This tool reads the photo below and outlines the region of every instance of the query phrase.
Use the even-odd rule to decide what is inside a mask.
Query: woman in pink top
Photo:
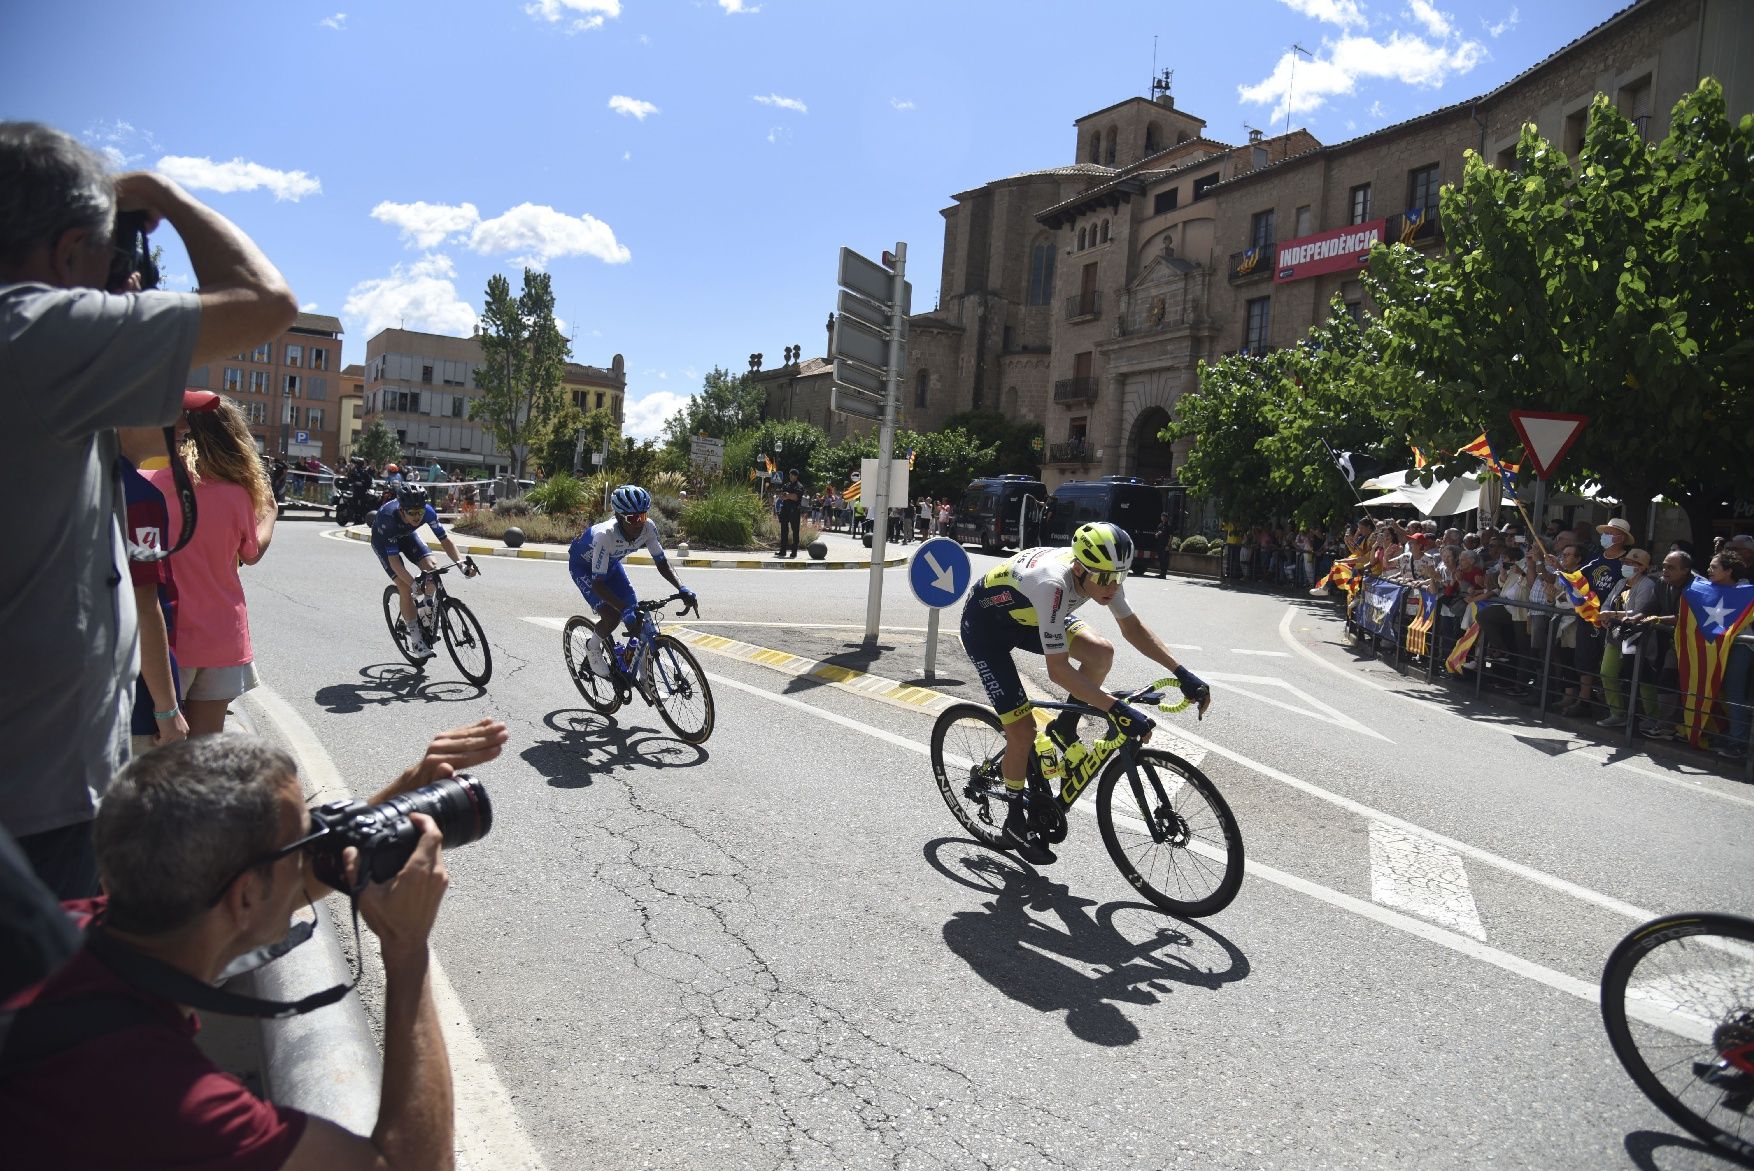
[[[215,411],[187,414],[188,438],[181,451],[195,486],[197,521],[193,538],[172,560],[179,591],[179,608],[173,648],[182,674],[183,704],[191,736],[221,732],[230,701],[257,685],[244,593],[237,565],[257,563],[269,548],[277,515],[271,487],[240,407],[222,396]],[[170,468],[152,471],[151,480],[166,497],[172,532],[181,531],[181,510]]]

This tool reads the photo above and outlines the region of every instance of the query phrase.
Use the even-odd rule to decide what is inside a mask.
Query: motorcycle
[[[334,508],[335,522],[344,526],[366,522],[373,509],[372,503],[364,492],[353,486],[344,486],[336,489],[331,499]]]

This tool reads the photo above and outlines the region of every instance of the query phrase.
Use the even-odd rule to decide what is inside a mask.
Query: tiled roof
[[[1099,200],[1113,192],[1124,192],[1129,195],[1141,193],[1151,184],[1169,175],[1212,165],[1214,155],[1203,155],[1167,167],[1155,162],[1165,151],[1124,168],[1108,182],[1091,187],[1071,198],[1037,213],[1037,221],[1052,227],[1050,220],[1059,221],[1085,204]],[[1238,148],[1217,141],[1201,138],[1193,141],[1212,146],[1223,154]]]
[[[953,198],[959,199],[976,194],[994,185],[1039,178],[1075,177],[1105,178],[1115,174],[1117,169],[1096,164],[1080,163],[1067,166],[1048,168],[1022,172],[986,182],[958,193]]]
[[[338,335],[343,332],[341,322],[337,317],[312,313],[298,312],[290,329],[297,330],[331,333]]]

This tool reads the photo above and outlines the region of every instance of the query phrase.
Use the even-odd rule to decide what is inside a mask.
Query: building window
[[[1053,286],[1056,250],[1051,239],[1036,244],[1032,250],[1028,297],[1028,305],[1046,305],[1050,303]]]
[[[1086,239],[1086,229],[1080,228],[1077,235],[1076,242],[1076,250],[1081,251],[1085,250],[1087,246]]]
[[[1254,146],[1252,150],[1252,157],[1253,169],[1259,170],[1266,167],[1271,159],[1268,149],[1264,146]]]
[[[925,370],[917,371],[916,378],[914,404],[915,408],[923,408],[927,406],[929,389],[929,372]]]
[[[1349,223],[1354,225],[1364,223],[1370,218],[1371,204],[1371,184],[1365,183],[1350,188],[1350,216]]]
[[[1275,240],[1274,227],[1275,211],[1271,209],[1253,214],[1251,221],[1250,248],[1264,248],[1270,246]]]
[[[327,349],[320,347],[312,347],[309,354],[311,370],[320,371],[328,369],[327,356]]]
[[[1088,438],[1088,417],[1076,417],[1070,420],[1068,431],[1068,440],[1075,444],[1083,444]]]
[[[1214,172],[1205,176],[1195,179],[1193,186],[1193,199],[1197,201],[1206,197],[1210,188],[1220,181],[1220,172]]]
[[[326,378],[313,377],[305,381],[305,392],[307,398],[319,400],[326,399],[327,393]]]
[[[265,405],[260,399],[246,403],[249,422],[255,425],[263,425],[265,421]]]
[[[1113,167],[1116,162],[1118,136],[1116,128],[1111,126],[1107,134],[1105,157],[1104,161],[1107,166]]]
[[[302,366],[303,362],[303,346],[289,343],[285,347],[284,365],[295,368]]]
[[[452,418],[462,418],[464,414],[464,410],[466,399],[462,396],[453,396],[450,413]]]
[[[222,387],[225,392],[235,393],[241,390],[242,384],[242,373],[240,369],[232,367],[224,367],[222,381]]]
[[[1264,353],[1267,344],[1270,321],[1270,296],[1249,300],[1246,304],[1247,320],[1244,344],[1244,352],[1252,354]]]
[[[1409,171],[1407,209],[1414,210],[1436,205],[1437,201],[1439,164],[1432,164]]]
[[[1635,124],[1647,141],[1652,109],[1652,79],[1650,73],[1645,75],[1621,87],[1617,95],[1616,105],[1620,113]]]
[[[1178,203],[1179,188],[1173,188],[1155,193],[1153,205],[1153,215],[1163,214],[1176,208]]]
[[[309,408],[307,413],[308,421],[308,430],[319,431],[323,429],[325,412],[323,408]]]
[[[1107,243],[1110,239],[1110,220],[1104,219],[1101,225],[1101,243]]]
[[[1312,209],[1308,204],[1297,208],[1295,213],[1296,219],[1295,236],[1300,237],[1310,234],[1313,229]]]
[[[251,370],[249,377],[249,389],[252,394],[266,394],[268,390],[268,375],[267,371]]]
[[[288,396],[296,396],[299,392],[300,379],[297,375],[288,374],[283,376],[283,395]]]
[[[298,419],[298,409],[296,404],[291,402],[286,402],[284,406],[282,422],[289,425],[296,426]]]
[[[1153,124],[1146,128],[1144,140],[1144,153],[1146,157],[1158,152],[1160,148],[1157,126]]]
[[[251,357],[254,362],[268,364],[272,363],[272,343],[264,343],[253,349]]]
[[[1356,300],[1347,300],[1345,304],[1345,311],[1355,324],[1362,325],[1364,312],[1362,301]]]
[[[422,365],[421,382],[425,384],[431,384],[433,381],[434,368],[430,365]]]
[[[601,391],[597,391],[594,397],[594,410],[600,410],[604,408],[605,394]]]

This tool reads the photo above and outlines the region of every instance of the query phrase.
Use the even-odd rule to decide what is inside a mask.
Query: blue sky
[[[108,151],[119,165],[163,169],[239,224],[273,257],[307,307],[343,318],[348,362],[362,361],[368,337],[387,324],[467,335],[488,276],[532,261],[551,271],[575,360],[603,366],[620,351],[629,368],[629,433],[651,436],[714,364],[740,370],[757,350],[775,366],[787,344],[822,353],[840,245],[872,256],[905,239],[917,310],[937,296],[944,208],[954,193],[1011,173],[1072,162],[1072,119],[1148,89],[1153,63],[1172,69],[1178,106],[1206,119],[1208,137],[1243,141],[1246,123],[1272,132],[1284,128],[1289,80],[1292,121],[1331,143],[1492,88],[1621,8],[1621,0],[1269,0],[1048,3],[1043,0],[419,0],[183,0],[154,9],[62,0],[11,5],[2,22],[9,66],[0,82],[0,117],[46,120]],[[188,287],[188,261],[170,244],[170,284]],[[1294,42],[1313,53],[1289,75]]]

